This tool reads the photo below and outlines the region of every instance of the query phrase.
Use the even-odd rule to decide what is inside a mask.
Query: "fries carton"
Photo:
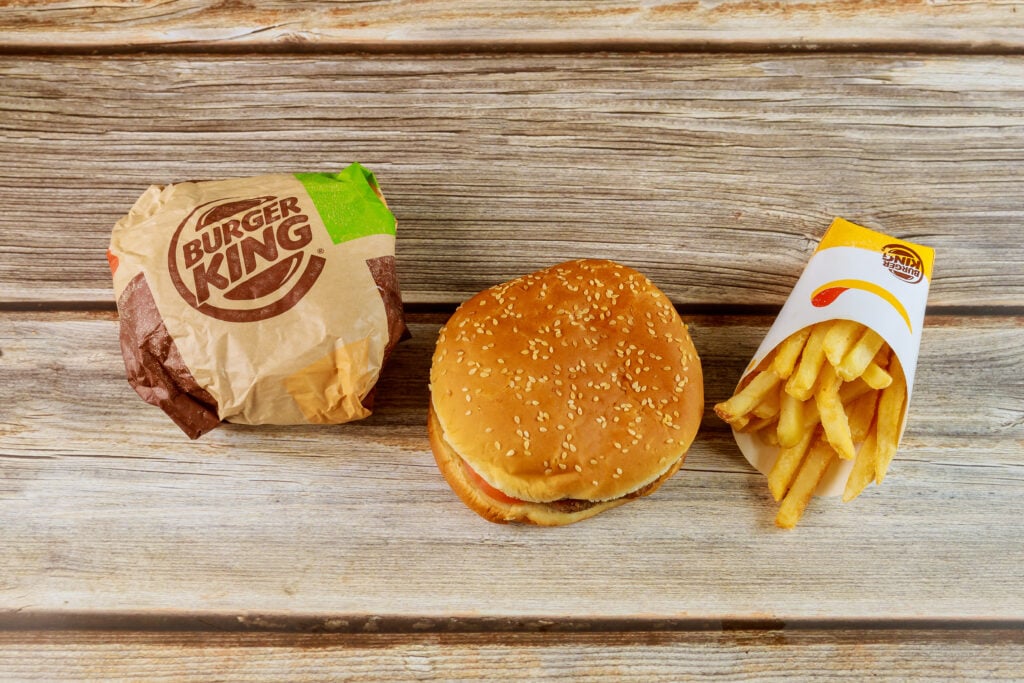
[[[744,377],[751,373],[772,350],[793,333],[815,323],[839,319],[854,320],[873,330],[887,342],[900,362],[906,378],[908,405],[912,390],[934,257],[934,249],[885,235],[836,217],[822,239],[779,314],[744,373]],[[733,430],[738,446],[749,462],[767,476],[780,450],[764,443],[754,435]],[[816,491],[816,495],[837,495],[841,493],[853,464],[853,460],[839,460],[823,478]],[[899,431],[901,438],[908,414],[905,409]]]

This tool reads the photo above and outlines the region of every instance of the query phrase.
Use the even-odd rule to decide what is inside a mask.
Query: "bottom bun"
[[[541,503],[515,500],[496,492],[504,501],[488,493],[472,481],[468,466],[463,459],[450,445],[444,437],[443,430],[430,405],[428,421],[428,434],[434,456],[440,470],[453,490],[470,509],[491,522],[500,523],[518,522],[543,526],[561,526],[584,520],[605,511],[654,492],[681,467],[684,457],[680,457],[663,475],[653,482],[620,498],[600,502],[578,501],[556,501],[552,503]]]

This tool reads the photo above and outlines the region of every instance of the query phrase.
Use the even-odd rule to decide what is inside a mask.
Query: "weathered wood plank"
[[[1020,306],[1024,299],[1024,246],[1016,231],[1024,216],[1024,61],[1011,57],[683,55],[607,55],[586,57],[523,55],[512,57],[467,56],[30,58],[0,58],[0,222],[0,301],[110,301],[109,273],[103,256],[112,226],[150,182],[338,167],[359,159],[377,171],[400,222],[399,266],[407,301],[454,303],[498,281],[572,257],[609,257],[639,267],[681,304],[780,305],[833,214],[934,246],[939,253],[931,304]]]
[[[996,3],[930,2],[923,0],[812,1],[796,3],[731,0],[680,2],[665,0],[641,3],[618,0],[585,3],[532,0],[511,4],[500,0],[393,2],[263,2],[259,4],[194,0],[100,3],[88,0],[44,4],[23,0],[13,0],[0,11],[0,44],[13,48],[175,47],[196,49],[281,47],[293,49],[338,48],[453,48],[459,46],[498,48],[602,48],[634,45],[680,48],[858,47],[976,49],[1019,49],[1024,46],[1024,3],[1014,0]]]
[[[233,633],[29,632],[0,634],[0,674],[6,680],[136,680],[181,682],[219,680],[348,680],[373,681],[490,680],[498,677],[522,680],[646,681],[675,681],[697,677],[718,677],[728,680],[790,680],[795,671],[803,681],[822,681],[855,676],[875,680],[1019,680],[1024,644],[1020,631],[826,631],[552,634],[309,635]]]
[[[227,426],[191,443],[157,410],[138,400],[124,382],[113,319],[110,314],[6,314],[0,321],[0,519],[4,519],[4,552],[0,554],[0,610],[28,615],[90,612],[306,615],[323,620],[393,615],[405,618],[666,619],[1019,619],[1024,612],[1024,594],[1007,588],[1020,584],[1024,553],[1018,523],[1024,476],[1018,457],[1024,440],[1024,398],[1015,379],[1024,360],[1024,325],[1019,318],[929,318],[910,427],[890,478],[850,505],[818,500],[795,533],[777,532],[764,480],[747,466],[721,424],[709,418],[682,471],[653,496],[575,526],[549,530],[489,525],[464,508],[437,474],[425,436],[426,376],[437,322],[419,321],[381,385],[377,414],[364,422],[336,427],[253,428]],[[693,319],[694,340],[704,359],[709,403],[726,395],[769,322],[764,318]]]

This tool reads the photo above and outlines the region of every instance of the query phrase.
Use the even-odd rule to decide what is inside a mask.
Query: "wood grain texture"
[[[1024,321],[1018,318],[933,318],[928,321],[910,425],[889,479],[847,506],[833,499],[816,501],[795,533],[778,532],[764,479],[745,463],[722,424],[709,417],[681,472],[654,495],[572,527],[544,529],[489,525],[462,506],[437,473],[425,435],[426,377],[438,321],[419,320],[382,381],[375,415],[364,422],[334,427],[261,428],[225,426],[191,443],[156,409],[141,402],[126,385],[111,314],[6,314],[0,323],[0,516],[4,521],[4,552],[0,554],[0,616],[10,625],[30,616],[93,613],[227,615],[258,626],[279,617],[304,617],[322,625],[400,618],[437,630],[450,620],[495,618],[571,623],[574,619],[707,620],[767,620],[779,625],[798,620],[1019,620],[1024,611],[1024,595],[1018,590],[1024,558],[1018,523],[1024,476],[1019,457],[1024,440],[1024,398],[1014,377],[1024,361]],[[709,404],[727,395],[770,319],[705,317],[691,320],[695,343],[704,360]]]
[[[835,630],[831,631],[563,634],[299,635],[290,634],[150,633],[92,632],[70,634],[49,632],[0,633],[0,674],[5,681],[40,680],[133,680],[191,682],[218,680],[245,681],[263,680],[458,681],[506,679],[636,682],[691,680],[695,677],[716,677],[728,680],[788,681],[798,672],[801,681],[824,681],[851,677],[875,680],[1018,680],[1024,641],[1019,631],[914,631],[908,632]]]
[[[702,0],[698,2],[601,0],[596,2],[472,0],[288,2],[282,0],[254,3],[201,0],[96,2],[88,0],[43,3],[26,0],[9,0],[0,11],[0,44],[13,49],[109,48],[250,49],[273,47],[288,49],[432,49],[457,47],[511,49],[547,47],[589,49],[638,45],[643,47],[761,49],[776,47],[914,48],[973,49],[1021,49],[1024,45],[1024,3],[1014,0],[992,3],[915,0],[864,0],[780,2],[761,0]]]
[[[105,252],[111,227],[150,183],[285,171],[333,169],[358,159],[376,171],[399,219],[398,268],[407,302],[459,302],[488,285],[573,257],[610,257],[642,269],[678,304],[781,305],[834,214],[938,249],[930,305],[1021,305],[1024,300],[1024,246],[1016,231],[1024,216],[1024,61],[1010,57],[834,56],[521,56],[507,57],[0,58],[0,205],[0,301],[110,301],[111,295]]]

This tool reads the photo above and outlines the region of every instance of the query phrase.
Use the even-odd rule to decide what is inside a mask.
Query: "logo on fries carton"
[[[838,218],[830,226],[744,374],[733,397],[717,405],[716,412],[733,426],[735,438],[746,459],[768,477],[773,495],[782,502],[776,523],[787,528],[795,524],[811,495],[844,495],[844,501],[856,496],[871,479],[881,483],[901,437],[914,378],[934,254],[932,248],[912,244]]]
[[[882,248],[882,263],[896,277],[911,284],[921,282],[924,276],[924,266],[923,261],[913,249],[903,244],[888,244]]]

